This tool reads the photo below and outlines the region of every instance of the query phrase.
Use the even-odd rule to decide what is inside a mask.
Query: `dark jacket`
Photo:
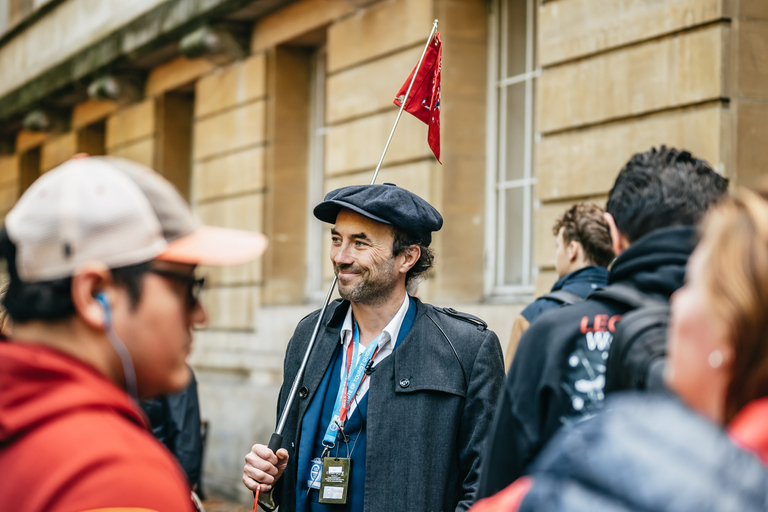
[[[567,291],[584,298],[597,289],[603,288],[607,285],[609,274],[608,270],[603,267],[593,265],[577,270],[566,275],[559,279],[552,287],[551,292],[562,290]],[[555,300],[549,299],[544,296],[539,298],[524,308],[520,314],[530,323],[543,313],[552,309],[559,308],[562,304]]]
[[[737,447],[721,428],[687,408],[671,395],[640,393],[611,395],[603,412],[557,434],[529,469],[534,484],[523,500],[519,511],[616,512],[646,510],[650,511],[747,512],[768,510],[768,470],[756,456]]]
[[[485,452],[479,487],[479,499],[494,494],[524,474],[526,468],[560,426],[594,412],[600,407],[604,399],[605,363],[616,323],[626,311],[620,305],[589,298],[583,302],[546,312],[536,320],[522,338],[502,392]],[[611,268],[609,282],[627,283],[648,294],[667,300],[683,284],[686,263],[694,247],[694,229],[690,227],[674,227],[657,230],[639,239],[618,257]]]
[[[475,323],[450,316],[442,310],[415,300],[416,316],[409,333],[394,352],[375,366],[370,378],[367,415],[367,441],[364,508],[366,512],[466,510],[473,503],[479,467],[479,459],[504,375],[502,354],[498,339],[494,333]],[[288,465],[273,494],[282,512],[294,512],[298,435],[303,417],[340,341],[340,329],[350,303],[338,300],[330,304],[313,350],[295,403],[285,424],[283,446],[290,454]],[[317,310],[300,322],[288,346],[284,366],[284,380],[278,403],[278,414],[282,410],[319,314]]]
[[[194,374],[190,368],[191,380],[187,387],[178,393],[149,400],[143,400],[139,403],[150,421],[153,435],[166,446],[176,458],[184,470],[191,488],[202,498],[201,479],[201,472],[203,449],[197,383]]]
[[[585,299],[592,292],[605,287],[608,281],[608,269],[598,266],[588,266],[565,275],[554,284],[550,292],[563,291],[569,292]],[[548,298],[546,295],[537,299],[526,307],[515,319],[505,355],[505,369],[509,369],[521,337],[535,319],[543,313],[561,306],[562,302]]]

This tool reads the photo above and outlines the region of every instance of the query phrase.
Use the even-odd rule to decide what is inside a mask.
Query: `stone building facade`
[[[202,269],[211,284],[205,295],[210,324],[196,333],[191,363],[199,379],[202,414],[210,423],[204,479],[208,492],[248,502],[250,495],[239,482],[243,456],[254,442],[267,442],[275,424],[274,406],[282,374],[282,355],[295,323],[320,304],[332,278],[327,227],[312,218],[310,209],[333,187],[369,182],[397,112],[392,98],[419,58],[434,19],[438,19],[443,44],[442,123],[442,166],[434,159],[426,142],[426,126],[408,115],[402,118],[377,181],[396,183],[423,196],[442,212],[446,226],[433,240],[438,262],[434,276],[419,286],[424,300],[474,313],[486,319],[504,342],[519,308],[554,282],[554,241],[550,229],[555,217],[575,200],[603,202],[619,169],[632,153],[663,143],[692,150],[737,184],[754,184],[768,167],[764,141],[768,135],[768,5],[764,0],[123,0],[0,0],[0,214],[4,215],[35,178],[77,153],[120,155],[150,165],[177,185],[206,223],[266,232],[272,244],[258,262],[229,269]]]

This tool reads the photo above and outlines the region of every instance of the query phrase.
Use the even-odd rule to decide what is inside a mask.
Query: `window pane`
[[[527,8],[528,0],[508,0],[507,5],[507,73],[505,78],[515,76],[526,72],[526,39],[527,17]]]
[[[524,207],[523,187],[516,187],[500,192],[504,195],[505,211],[499,213],[504,216],[505,229],[503,234],[504,240],[504,256],[503,260],[504,270],[504,280],[503,285],[523,285],[523,251],[529,249],[523,239]]]
[[[533,89],[535,77],[522,78],[535,67],[535,62],[526,58],[532,56],[534,36],[529,30],[535,30],[535,23],[530,26],[528,18],[535,14],[537,2],[530,0],[491,0],[499,9],[494,8],[493,26],[500,27],[499,37],[496,42],[500,57],[495,64],[500,67],[491,74],[501,80],[497,94],[496,109],[490,114],[496,118],[497,135],[494,159],[498,167],[494,170],[497,232],[494,240],[488,242],[488,249],[494,251],[494,284],[496,293],[529,293],[532,279],[531,271],[534,265],[532,254],[532,212],[534,201],[533,151],[532,144],[534,137]]]
[[[521,82],[506,88],[506,127],[505,140],[501,141],[505,150],[505,166],[501,174],[501,179],[506,181],[524,178],[525,144],[525,96],[526,82]]]

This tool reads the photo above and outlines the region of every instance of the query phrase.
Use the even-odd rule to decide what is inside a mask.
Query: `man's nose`
[[[345,244],[341,245],[343,246],[333,249],[331,254],[332,260],[335,264],[345,265],[346,264],[350,264],[354,262],[349,253],[349,246]]]
[[[207,313],[201,301],[197,300],[190,314],[190,320],[193,327],[200,328],[204,327],[207,323]]]

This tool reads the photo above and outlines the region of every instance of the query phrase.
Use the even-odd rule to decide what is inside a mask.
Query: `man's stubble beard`
[[[386,303],[393,294],[397,286],[398,281],[394,271],[395,257],[391,257],[376,266],[362,271],[358,282],[347,289],[343,289],[340,281],[338,288],[340,296],[344,299],[352,302],[374,306]],[[337,265],[334,270],[337,276],[340,270],[352,267],[355,265]]]

